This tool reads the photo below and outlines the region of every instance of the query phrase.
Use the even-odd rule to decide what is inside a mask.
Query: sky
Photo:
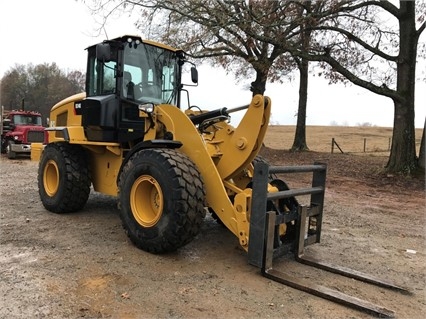
[[[70,0],[21,0],[17,1],[0,1],[0,37],[1,41],[0,60],[0,78],[17,64],[29,64],[56,63],[59,68],[65,71],[78,70],[85,72],[87,54],[85,48],[108,38],[112,38],[127,34],[142,34],[133,25],[134,20],[127,16],[111,18],[102,34],[98,32],[100,17],[92,16],[87,6],[80,1]],[[359,87],[341,84],[329,85],[326,80],[311,76],[309,80],[307,115],[306,125],[332,125],[356,126],[362,123],[369,123],[376,126],[393,127],[393,102],[388,98],[379,96]],[[251,93],[247,88],[252,79],[236,81],[233,75],[227,75],[223,69],[212,68],[208,65],[194,61],[197,65],[199,76],[199,86],[189,89],[191,104],[207,110],[225,107],[230,108],[248,104],[251,98]],[[281,83],[267,83],[265,95],[272,99],[272,123],[282,125],[295,125],[298,102],[298,81],[294,80]],[[416,86],[416,98],[415,128],[423,128],[426,115],[426,81],[417,81]],[[233,123],[237,123],[243,112],[231,113]],[[420,40],[426,40],[424,33]]]

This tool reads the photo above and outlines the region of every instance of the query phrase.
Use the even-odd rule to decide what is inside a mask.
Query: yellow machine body
[[[242,247],[247,250],[248,244],[251,191],[247,186],[253,173],[253,167],[252,162],[257,155],[263,142],[270,116],[271,102],[269,98],[261,95],[255,95],[252,100],[238,126],[234,127],[224,120],[212,125],[208,132],[200,133],[192,122],[188,114],[172,105],[156,105],[152,117],[154,125],[146,124],[147,130],[143,140],[161,139],[165,132],[172,132],[175,140],[182,142],[182,146],[179,150],[184,153],[194,162],[201,173],[206,191],[206,204],[213,209],[225,226],[237,236]],[[85,94],[81,93],[68,98],[55,105],[51,110],[49,138],[49,143],[65,141],[71,144],[78,144],[88,150],[92,184],[95,191],[109,195],[117,195],[118,191],[117,182],[126,150],[121,148],[120,143],[88,141],[85,135],[81,115],[75,115],[75,105],[85,98]],[[60,127],[66,128],[67,137],[63,132]],[[230,196],[235,196],[234,203],[230,201]],[[141,111],[139,116],[146,117],[145,113]]]

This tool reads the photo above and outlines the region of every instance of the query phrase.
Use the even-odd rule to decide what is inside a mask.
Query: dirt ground
[[[39,199],[37,185],[37,163],[27,159],[9,160],[2,155],[0,166],[1,173],[0,224],[0,318],[371,318],[368,314],[319,298],[261,277],[260,270],[248,264],[247,256],[232,233],[207,216],[201,234],[192,242],[176,253],[164,255],[152,255],[134,247],[124,233],[119,219],[115,198],[92,193],[83,211],[71,214],[58,215],[45,211]],[[412,179],[382,174],[382,168],[386,162],[386,157],[361,156],[312,152],[296,154],[266,148],[261,154],[272,163],[281,165],[310,164],[317,160],[328,164],[322,243],[307,247],[307,254],[389,280],[409,288],[412,294],[408,295],[338,276],[284,259],[277,262],[279,268],[291,274],[370,301],[395,311],[397,318],[418,319],[426,317],[426,290],[425,185],[424,177]],[[293,187],[309,182],[309,176],[287,176],[286,181]]]

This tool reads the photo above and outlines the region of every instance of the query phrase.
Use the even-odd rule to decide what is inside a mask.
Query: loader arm
[[[156,126],[151,128],[146,136],[152,136],[158,129],[159,123],[165,127],[166,131],[173,134],[173,139],[182,142],[180,150],[191,158],[201,172],[206,190],[206,205],[212,208],[224,224],[239,240],[240,244],[244,249],[248,251],[249,221],[249,208],[251,200],[251,189],[241,188],[234,184],[231,178],[247,168],[252,168],[251,163],[260,150],[267,127],[269,119],[271,103],[269,99],[257,94],[252,100],[237,129],[224,122],[218,123],[210,138],[206,140],[200,133],[189,117],[176,107],[169,105],[160,105],[156,107]],[[234,204],[229,197],[230,193],[235,194]]]
[[[265,136],[270,117],[271,103],[270,99],[261,95],[255,95],[244,116],[237,127],[233,128],[230,124],[225,128],[217,131],[212,139],[207,142],[218,146],[222,154],[216,166],[222,180],[227,180],[232,178],[250,165],[260,150]]]

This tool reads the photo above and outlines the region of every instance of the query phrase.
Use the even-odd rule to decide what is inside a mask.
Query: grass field
[[[311,151],[324,152],[331,152],[332,139],[334,139],[343,152],[348,153],[354,153],[374,155],[388,155],[392,136],[392,128],[386,127],[356,127],[334,126],[306,126],[307,144]],[[294,140],[295,126],[283,126],[277,125],[275,126],[269,126],[264,143],[268,147],[275,149],[290,149]],[[416,141],[417,155],[419,150],[423,129],[416,129]],[[340,152],[336,145],[333,152]]]

